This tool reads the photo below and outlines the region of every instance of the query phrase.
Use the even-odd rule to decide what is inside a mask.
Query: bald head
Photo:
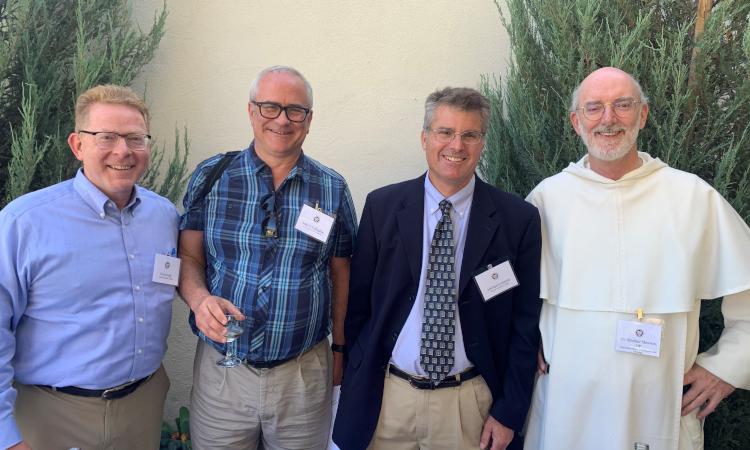
[[[581,105],[580,95],[582,90],[591,86],[612,85],[616,85],[629,86],[633,88],[637,96],[636,100],[641,102],[640,105],[647,105],[649,100],[643,91],[638,81],[631,75],[617,68],[611,67],[605,67],[597,70],[588,75],[576,88],[572,94],[570,111],[575,112]],[[583,103],[587,102],[584,99]]]

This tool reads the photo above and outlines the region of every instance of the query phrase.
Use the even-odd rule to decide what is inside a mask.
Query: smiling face
[[[570,114],[570,118],[577,134],[581,136],[589,152],[589,157],[608,162],[621,160],[630,153],[637,153],[637,138],[639,130],[644,128],[648,112],[648,106],[637,102],[635,112],[627,118],[618,117],[614,112],[611,104],[624,99],[641,100],[637,89],[630,76],[616,68],[603,68],[594,72],[585,79],[581,86],[577,106],[582,107],[593,102],[599,102],[607,105],[601,118],[597,120],[590,120],[584,116],[580,109]]]
[[[437,190],[447,198],[453,195],[467,185],[474,173],[484,147],[484,138],[476,145],[465,145],[458,135],[449,143],[441,143],[434,137],[435,132],[422,130],[422,146],[426,153],[430,180]],[[431,129],[439,129],[448,130],[454,133],[463,133],[467,131],[482,132],[482,119],[478,112],[463,111],[444,105],[439,105],[435,110],[434,119],[430,126]]]
[[[68,142],[77,159],[83,162],[83,172],[88,180],[117,205],[120,210],[126,206],[130,199],[134,185],[140,179],[147,169],[151,148],[149,143],[144,150],[134,151],[128,148],[124,138],[120,138],[118,145],[112,149],[102,149],[97,146],[95,136],[84,133],[74,133],[69,136]],[[117,133],[121,135],[148,133],[143,116],[135,107],[117,104],[95,103],[90,107],[84,129],[93,132],[105,131]]]
[[[252,103],[248,103],[248,110],[254,133],[256,154],[267,163],[271,160],[288,160],[296,161],[299,155],[306,136],[309,132],[309,128],[313,114],[311,110],[303,122],[291,122],[284,111],[275,119],[268,119],[261,116],[259,109]],[[287,73],[268,73],[259,82],[255,102],[268,102],[275,103],[283,107],[288,106],[298,106],[304,108],[310,108],[307,96],[307,92],[304,82],[297,76]]]

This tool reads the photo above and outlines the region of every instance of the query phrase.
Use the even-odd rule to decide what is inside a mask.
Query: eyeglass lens
[[[115,148],[119,143],[121,137],[118,133],[99,132],[94,135],[96,143],[100,148],[107,149]],[[127,147],[133,150],[142,150],[146,148],[149,140],[147,135],[139,134],[130,134],[125,136],[124,136]]]

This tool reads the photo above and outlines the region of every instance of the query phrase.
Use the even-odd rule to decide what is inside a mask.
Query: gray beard
[[[597,159],[610,162],[618,160],[624,157],[633,148],[636,143],[639,131],[637,125],[629,129],[621,125],[615,125],[613,126],[601,126],[594,129],[589,133],[582,133],[581,137],[590,154]],[[594,134],[598,132],[612,132],[614,131],[625,131],[624,135],[617,143],[607,144],[600,144],[595,141]],[[640,111],[638,111],[638,116],[636,123],[640,122]],[[579,116],[579,126],[582,129]]]

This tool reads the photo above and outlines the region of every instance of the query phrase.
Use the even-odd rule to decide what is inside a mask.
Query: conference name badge
[[[642,314],[642,310],[638,310],[639,317],[636,321],[628,320],[618,320],[616,339],[616,351],[659,357],[664,321],[657,319],[643,319]]]
[[[304,204],[296,223],[295,228],[299,231],[323,243],[327,242],[333,226],[335,219],[321,210],[309,206]]]
[[[178,258],[161,254],[156,254],[155,258],[154,269],[152,277],[152,281],[158,283],[166,284],[174,286],[178,286],[181,260]]]
[[[484,268],[478,270],[473,273],[475,282],[485,302],[509,290],[518,286],[519,284],[509,260],[500,264],[494,266],[490,264]]]

